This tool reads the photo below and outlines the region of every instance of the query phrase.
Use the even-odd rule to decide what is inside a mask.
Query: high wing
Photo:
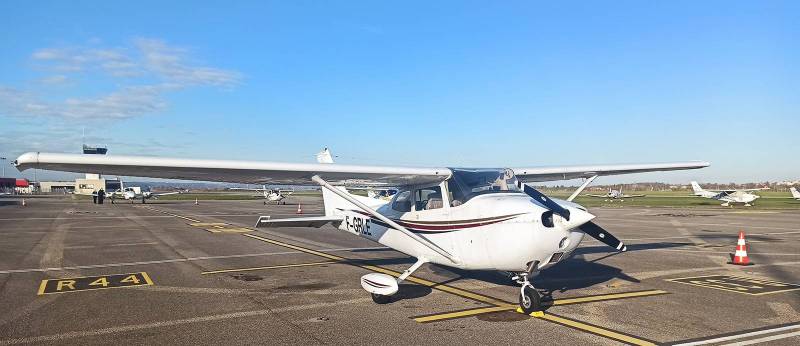
[[[660,171],[665,171],[695,169],[703,168],[709,166],[708,162],[692,161],[688,162],[664,163],[638,164],[603,165],[591,166],[567,166],[516,168],[512,168],[517,178],[524,183],[577,179],[578,178],[589,178],[593,176],[601,176],[627,174]]]
[[[177,191],[176,192],[172,192],[154,193],[149,194],[154,197],[164,196],[169,195],[180,194],[183,192]]]
[[[29,152],[21,155],[14,163],[21,170],[32,168],[71,172],[173,179],[226,182],[266,185],[318,185],[310,179],[316,175],[332,184],[350,186],[374,186],[378,187],[431,184],[443,181],[451,175],[451,170],[443,167],[421,168],[329,164],[284,163],[274,162],[164,158],[154,157],[91,155]],[[512,169],[522,182],[553,181],[595,176],[703,168],[710,165],[704,161],[675,163],[553,167],[523,168]]]
[[[751,192],[756,191],[767,190],[770,188],[755,188],[751,189],[733,189],[713,190],[705,190],[708,191],[720,193],[723,193],[728,195],[733,194],[737,192]]]
[[[608,198],[611,196],[605,195],[600,195],[590,194],[586,194],[588,195],[584,195],[586,196],[598,198]]]
[[[22,155],[15,161],[15,165],[21,170],[32,168],[81,173],[98,173],[102,174],[173,179],[226,182],[265,185],[318,185],[310,179],[316,174],[332,184],[340,185],[383,186],[396,186],[438,183],[448,178],[452,174],[449,168],[420,168],[323,164],[286,163],[272,162],[167,158],[134,156],[91,155],[29,152]]]
[[[256,188],[240,188],[230,187],[232,188],[228,188],[228,190],[232,190],[249,191],[258,191],[256,192],[270,191],[270,189]]]

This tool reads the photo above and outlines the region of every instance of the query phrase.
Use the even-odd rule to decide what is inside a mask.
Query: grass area
[[[699,197],[694,197],[690,191],[623,191],[631,195],[642,194],[646,197],[630,198],[620,201],[606,201],[602,198],[588,197],[585,193],[576,198],[575,202],[588,207],[608,206],[661,207],[714,207],[723,208],[720,201]],[[792,199],[789,192],[762,191],[757,193],[760,197],[750,209],[796,209],[800,208],[800,202]],[[572,192],[563,189],[553,190],[543,189],[542,192],[551,197],[566,199]],[[745,208],[740,204],[733,206],[736,208]],[[603,192],[591,192],[591,194],[603,194]]]

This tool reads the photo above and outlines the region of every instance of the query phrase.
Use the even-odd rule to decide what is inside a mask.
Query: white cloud
[[[92,80],[96,77],[118,80],[116,88],[92,97],[83,96],[62,95],[62,101],[51,101],[53,94],[46,101],[34,90],[26,90],[0,85],[0,116],[5,115],[20,117],[40,116],[73,119],[122,119],[155,114],[167,108],[166,93],[198,86],[230,87],[238,84],[243,77],[240,72],[199,65],[193,62],[188,49],[169,45],[164,40],[137,38],[125,47],[98,47],[99,41],[89,47],[71,46],[38,49],[31,54],[31,58],[38,69],[49,73],[40,79],[41,85],[51,85],[62,84],[69,81],[72,86],[76,80]],[[80,74],[80,78],[72,78],[72,74]],[[80,90],[80,85],[75,86],[74,90]]]
[[[66,83],[68,81],[68,77],[66,75],[59,74],[55,75],[54,75],[43,78],[39,81],[44,84],[47,85],[57,85]]]
[[[223,86],[237,84],[241,79],[241,74],[235,71],[224,70],[210,67],[194,66],[188,65],[186,61],[186,50],[181,48],[173,47],[169,46],[161,40],[147,39],[140,38],[135,40],[135,44],[141,52],[145,66],[149,71],[169,81],[185,85],[208,85]]]

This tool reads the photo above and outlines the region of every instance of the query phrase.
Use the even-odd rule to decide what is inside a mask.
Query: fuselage
[[[401,232],[356,208],[337,208],[333,213],[344,216],[344,220],[338,227],[342,230],[377,242],[415,257],[423,257],[434,263],[465,269],[482,270],[525,271],[531,262],[539,261],[539,269],[544,269],[569,256],[582,240],[584,233],[572,229],[594,218],[577,204],[564,201],[558,202],[574,212],[570,222],[553,214],[523,193],[496,193],[477,196],[459,206],[419,211],[399,212],[391,208],[391,203],[384,202],[376,208],[378,212],[411,231],[429,240],[459,260],[454,262],[420,245]],[[543,220],[543,215],[548,215],[549,219]]]

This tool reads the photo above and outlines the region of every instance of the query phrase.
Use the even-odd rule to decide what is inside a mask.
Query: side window
[[[427,210],[443,208],[443,201],[442,199],[441,188],[438,186],[434,187],[420,189],[415,191],[415,210],[419,211],[423,210]]]
[[[398,194],[394,201],[392,205],[392,209],[397,211],[404,212],[410,212],[412,203],[412,195],[410,191],[403,191]]]
[[[464,198],[463,193],[461,189],[455,181],[452,179],[448,181],[448,191],[450,195],[449,198],[452,207],[456,207],[462,205],[464,202]]]

